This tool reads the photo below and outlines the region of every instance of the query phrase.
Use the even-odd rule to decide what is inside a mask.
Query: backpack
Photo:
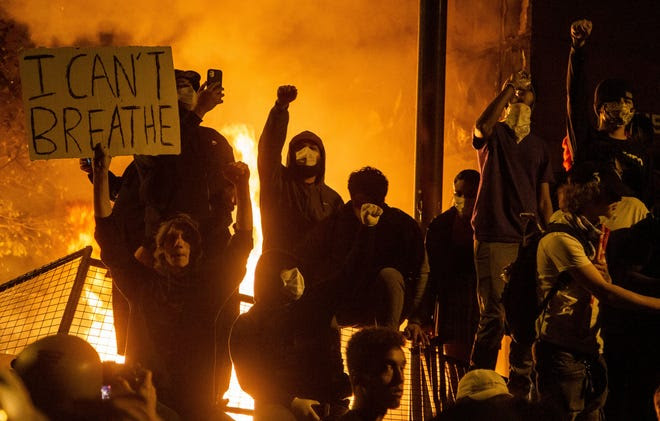
[[[502,276],[505,282],[501,300],[505,311],[505,323],[507,331],[517,343],[532,345],[536,337],[535,321],[545,309],[558,290],[562,289],[570,282],[571,278],[567,272],[560,273],[558,280],[540,303],[537,296],[537,265],[536,256],[539,242],[547,234],[551,232],[564,232],[579,240],[586,251],[588,249],[587,240],[581,233],[567,225],[563,224],[551,223],[545,233],[538,231],[523,238],[516,259],[503,270]]]

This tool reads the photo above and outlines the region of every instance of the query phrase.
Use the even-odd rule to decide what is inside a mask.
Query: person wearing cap
[[[357,332],[350,338],[346,348],[347,365],[354,396],[353,408],[339,420],[344,421],[379,421],[383,419],[389,409],[397,409],[400,405],[404,390],[406,358],[404,353],[405,339],[401,333],[384,327],[368,327]]]
[[[597,128],[592,127],[590,123],[585,79],[586,55],[585,46],[592,30],[592,22],[583,18],[572,23],[570,31],[572,42],[568,61],[567,78],[567,124],[568,140],[565,151],[575,163],[587,161],[601,161],[618,166],[624,182],[629,188],[628,196],[633,195],[651,206],[654,198],[651,159],[647,147],[648,140],[653,136],[650,121],[641,115],[636,114],[633,91],[627,81],[620,79],[604,79],[596,87],[593,100],[593,109],[597,118]]]
[[[480,314],[478,326],[472,349],[470,367],[475,368],[494,369],[505,330],[505,314],[501,299],[504,283],[501,275],[504,268],[516,259],[520,245],[525,238],[547,224],[552,211],[549,186],[553,179],[551,164],[544,140],[532,133],[530,128],[532,107],[535,100],[531,78],[527,72],[522,70],[511,75],[501,91],[486,108],[476,122],[472,143],[477,153],[481,176],[472,219],[472,226],[474,230],[474,253]],[[527,396],[531,389],[532,358],[530,344],[523,344],[513,337],[509,357],[509,388],[515,396]]]
[[[569,173],[568,182],[564,189],[564,209],[553,213],[550,223],[568,225],[570,232],[551,232],[540,240],[537,252],[537,263],[539,302],[543,300],[553,291],[545,308],[537,320],[537,340],[534,345],[538,388],[541,401],[560,410],[563,419],[602,419],[602,410],[607,394],[607,370],[602,356],[603,344],[600,334],[599,319],[599,301],[617,307],[656,313],[660,312],[660,299],[642,295],[612,284],[607,265],[599,248],[601,232],[597,227],[600,217],[610,215],[612,207],[626,190],[615,171],[610,166],[601,163],[586,162],[575,164]]]
[[[276,102],[269,115],[259,140],[258,153],[258,168],[260,184],[260,207],[262,215],[263,251],[275,248],[291,252],[309,231],[321,221],[334,214],[343,205],[343,200],[337,192],[325,184],[326,152],[321,138],[311,131],[304,131],[291,138],[286,159],[286,165],[282,165],[282,151],[286,138],[289,119],[288,105],[297,98],[297,90],[294,86],[287,85],[278,87]]]

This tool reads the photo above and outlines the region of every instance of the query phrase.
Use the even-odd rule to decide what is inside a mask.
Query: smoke
[[[312,130],[324,140],[328,156],[326,182],[348,200],[346,184],[350,172],[367,164],[383,170],[390,182],[389,203],[412,214],[417,83],[417,35],[418,15],[417,2],[392,0],[368,1],[335,0],[286,2],[270,0],[257,0],[248,2],[187,0],[171,1],[130,1],[120,0],[88,2],[83,0],[52,1],[38,0],[8,0],[2,6],[13,19],[26,25],[33,43],[38,46],[153,45],[171,45],[176,68],[195,69],[203,75],[207,68],[221,68],[224,74],[225,102],[207,115],[203,124],[218,128],[234,124],[245,124],[259,134],[276,96],[277,86],[290,83],[298,87],[299,95],[290,108],[289,137],[303,130]],[[77,160],[59,160],[46,163],[56,169],[57,179],[48,180],[63,194],[62,202],[91,202],[91,185],[78,168]],[[113,159],[113,171],[120,173],[130,159]]]

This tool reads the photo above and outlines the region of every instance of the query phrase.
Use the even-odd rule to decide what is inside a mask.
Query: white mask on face
[[[305,288],[304,279],[302,275],[296,267],[291,269],[285,269],[280,272],[280,277],[283,283],[284,289],[289,296],[295,300],[298,300],[303,294]]]
[[[511,104],[507,107],[504,120],[504,123],[512,129],[516,136],[517,142],[519,142],[530,133],[531,128],[531,108],[526,104],[520,102]]]
[[[181,87],[177,89],[178,101],[185,105],[187,109],[192,110],[195,106],[197,102],[197,92],[190,86],[184,86],[186,87]]]
[[[314,150],[308,146],[304,146],[301,150],[296,151],[295,156],[297,165],[302,165],[312,167],[316,165],[320,157],[320,153],[318,151]]]

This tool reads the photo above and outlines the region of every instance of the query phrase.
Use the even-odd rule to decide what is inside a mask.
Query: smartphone
[[[92,165],[92,159],[90,158],[83,158],[83,160],[85,164],[86,165],[91,167]]]
[[[220,86],[222,86],[222,71],[217,69],[208,69],[207,72],[207,85],[213,83],[219,83]]]
[[[111,398],[111,386],[109,385],[105,385],[101,387],[101,399],[103,400],[107,400]]]

